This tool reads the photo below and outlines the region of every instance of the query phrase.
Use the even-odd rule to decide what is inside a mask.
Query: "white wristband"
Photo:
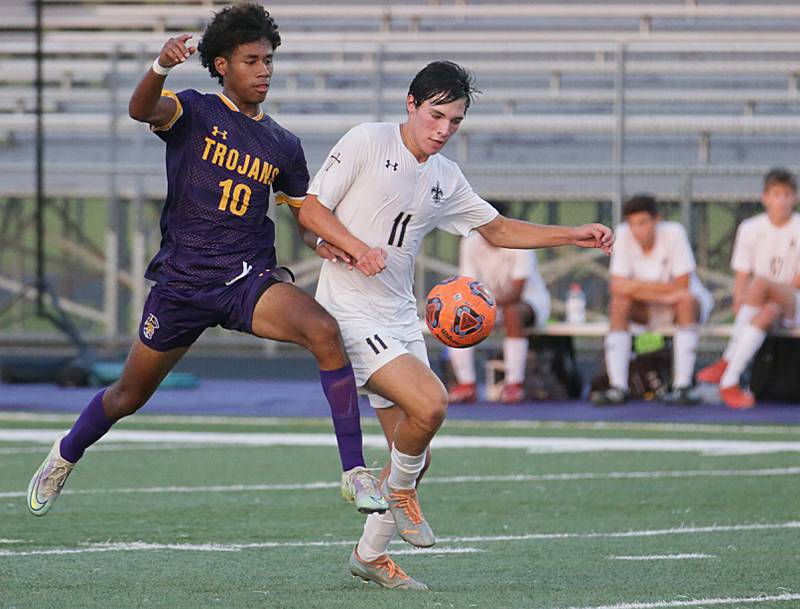
[[[318,236],[316,240],[316,242],[315,249],[319,247],[324,241],[324,240],[322,237]]]
[[[172,67],[165,67],[160,64],[157,57],[154,61],[152,66],[152,70],[157,74],[163,76],[167,76],[172,69]]]

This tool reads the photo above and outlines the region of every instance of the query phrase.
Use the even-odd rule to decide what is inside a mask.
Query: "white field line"
[[[92,452],[144,451],[169,450],[184,450],[192,448],[203,449],[209,446],[188,446],[185,444],[145,444],[147,443],[127,444],[120,443],[118,444],[107,444],[92,447]],[[42,447],[38,446],[11,448],[0,448],[0,455],[33,454],[44,454]]]
[[[686,553],[682,554],[655,555],[627,556],[613,556],[607,557],[611,560],[634,561],[676,560],[696,559],[717,558],[716,555],[700,553]]]
[[[307,541],[261,542],[230,544],[198,544],[131,542],[124,543],[108,542],[83,544],[77,547],[33,549],[29,550],[0,550],[0,558],[7,557],[74,554],[121,551],[159,551],[164,550],[210,552],[234,552],[255,549],[302,548],[352,546],[356,540],[337,540],[335,541]],[[684,527],[665,529],[611,532],[567,533],[543,533],[519,535],[457,537],[445,537],[438,540],[440,544],[484,543],[501,542],[576,539],[629,538],[708,533],[773,530],[800,529],[800,521],[766,524],[715,525],[702,527]],[[443,548],[429,550],[431,554],[442,553]],[[401,545],[406,549],[402,541],[393,541],[392,545]],[[460,549],[464,546],[457,547],[444,549]]]
[[[731,598],[720,598],[662,601],[630,603],[623,603],[611,605],[579,607],[571,607],[567,609],[663,609],[685,607],[704,607],[718,605],[732,605],[739,606],[767,602],[787,602],[800,600],[800,594],[785,593],[780,595]]]
[[[550,421],[526,420],[483,421],[448,419],[447,428],[458,429],[485,428],[496,429],[544,429],[573,430],[577,429],[590,430],[634,430],[657,431],[741,433],[752,434],[800,434],[800,425],[751,425],[641,422],[603,421]],[[259,426],[263,427],[293,425],[310,426],[329,425],[329,419],[318,417],[268,417],[208,415],[156,415],[138,414],[131,420],[137,423],[217,425],[250,426]],[[77,413],[66,414],[27,412],[0,412],[0,421],[24,421],[66,423],[71,425],[77,417]],[[364,418],[361,424],[368,427],[377,427],[378,423],[374,419]]]
[[[800,467],[740,470],[712,470],[660,471],[585,473],[535,474],[436,477],[425,477],[425,485],[434,484],[487,483],[500,482],[533,482],[599,480],[623,480],[628,479],[643,480],[740,477],[767,477],[800,475]],[[63,494],[86,495],[104,494],[215,493],[319,490],[339,488],[340,482],[319,481],[307,483],[192,486],[184,487],[172,486],[137,487],[110,489],[66,489]],[[27,493],[20,491],[0,492],[0,498],[23,497]]]
[[[656,439],[555,437],[461,436],[444,435],[435,437],[431,446],[438,449],[448,448],[465,449],[487,448],[492,449],[521,449],[533,453],[570,453],[624,451],[669,452],[698,452],[704,455],[742,455],[766,454],[778,452],[800,452],[800,441],[753,441],[697,439]],[[336,439],[333,434],[313,433],[241,433],[131,430],[113,430],[99,442],[183,443],[188,444],[239,446],[336,446]],[[51,444],[59,433],[53,430],[25,429],[0,429],[0,442],[33,442]],[[367,434],[362,437],[364,446],[375,448],[385,448],[384,435]]]

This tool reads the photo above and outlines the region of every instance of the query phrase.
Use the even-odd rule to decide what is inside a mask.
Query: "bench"
[[[527,334],[529,337],[548,336],[578,338],[603,338],[608,332],[608,322],[604,321],[583,323],[553,322],[541,327],[528,328]],[[487,399],[495,402],[499,397],[502,386],[500,380],[504,372],[504,363],[502,359],[489,359],[485,362],[484,370]],[[700,326],[700,338],[729,338],[733,330],[733,324],[706,324]],[[770,333],[770,335],[800,338],[800,328],[781,328]],[[652,330],[664,336],[673,336],[675,332],[675,326],[670,326]]]

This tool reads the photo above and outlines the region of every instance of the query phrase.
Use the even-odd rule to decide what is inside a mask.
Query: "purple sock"
[[[62,440],[60,444],[61,457],[70,462],[75,463],[83,456],[85,450],[107,433],[115,421],[110,420],[103,411],[102,399],[105,389],[96,395],[82,412],[70,431]]]
[[[320,370],[320,376],[323,389],[330,406],[338,446],[343,469],[345,471],[357,466],[365,466],[362,449],[362,435],[357,391],[352,367],[349,363],[340,369],[327,371]]]

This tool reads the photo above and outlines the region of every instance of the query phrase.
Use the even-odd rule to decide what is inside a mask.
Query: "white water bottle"
[[[579,283],[572,283],[569,289],[569,292],[565,301],[566,321],[569,323],[584,323],[586,320],[586,300],[585,295]]]

